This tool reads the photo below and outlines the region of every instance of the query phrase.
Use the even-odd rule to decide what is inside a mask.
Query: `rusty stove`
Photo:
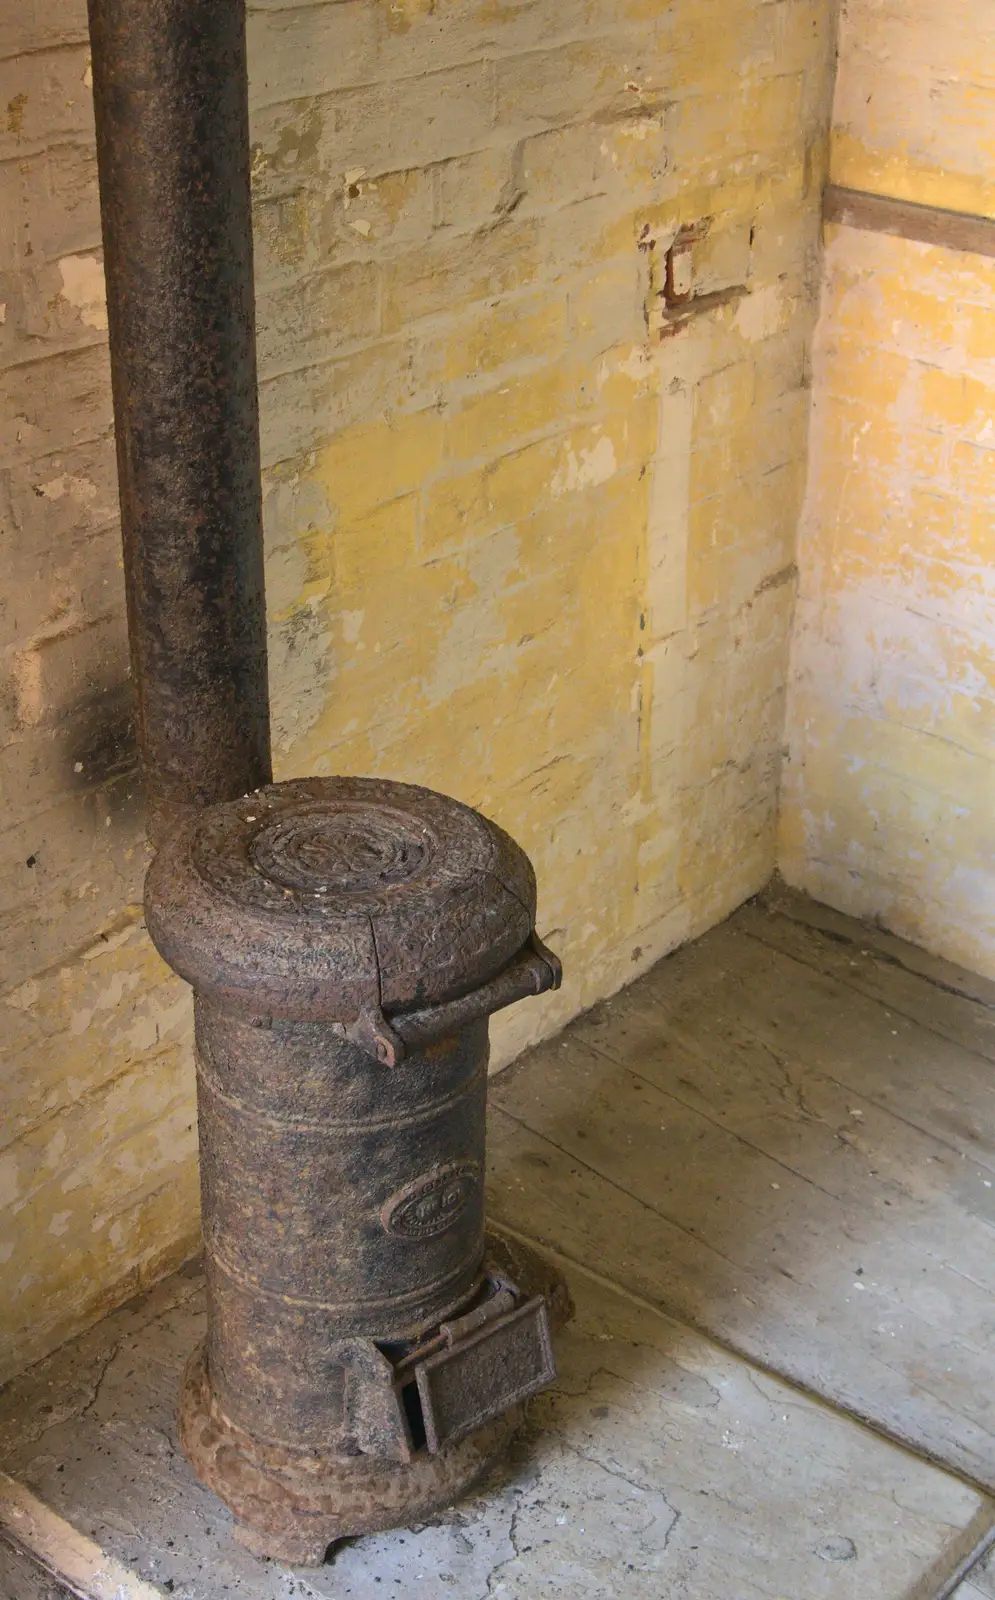
[[[258,1553],[306,1564],[320,1561],[334,1539],[412,1520],[448,1501],[480,1475],[509,1436],[515,1406],[554,1377],[546,1293],[562,1313],[565,1295],[536,1257],[485,1235],[483,1192],[489,1013],[559,983],[559,964],[534,934],[535,879],[526,856],[502,831],[462,804],[416,786],[353,778],[301,780],[270,786],[194,817],[165,843],[148,875],[147,926],[162,955],[195,989],[199,1116],[210,1331],[186,1370],[181,1407],[181,1442],[199,1474],[235,1511],[238,1536]]]
[[[355,778],[271,783],[258,410],[256,385],[244,0],[88,0],[123,536],[137,727],[151,838],[161,848],[146,881],[147,926],[162,955],[194,988],[209,1333],[183,1379],[180,1437],[197,1472],[235,1512],[237,1536],[258,1553],[301,1564],[320,1562],[334,1539],[413,1520],[454,1498],[486,1468],[514,1428],[518,1405],[554,1376],[548,1325],[570,1311],[563,1282],[531,1252],[485,1233],[483,1193],[488,1014],[559,983],[559,964],[535,936],[535,881],[528,859],[503,832],[466,807],[422,788]]]

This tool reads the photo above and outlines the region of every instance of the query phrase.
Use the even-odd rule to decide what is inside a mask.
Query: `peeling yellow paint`
[[[85,325],[101,330],[107,330],[106,295],[102,262],[95,256],[78,255],[61,258],[58,264],[62,280],[62,295],[71,306],[78,310]]]
[[[886,155],[868,148],[860,139],[838,130],[833,136],[830,169],[831,181],[842,186],[954,211],[995,218],[995,182],[985,175],[965,174],[917,160],[904,148]]]
[[[84,478],[63,473],[48,482],[38,485],[37,492],[46,499],[59,500],[68,494],[73,499],[83,504],[90,504],[95,500],[98,492],[95,484]]]
[[[745,299],[737,310],[733,325],[751,344],[771,337],[782,325],[784,318],[783,294],[777,284],[767,286],[764,290]]]
[[[784,670],[793,596],[792,539],[801,492],[807,409],[806,356],[815,309],[810,259],[823,174],[834,0],[761,7],[752,0],[558,0],[556,6],[487,0],[321,0],[299,16],[264,6],[253,13],[253,176],[273,728],[277,774],[371,773],[433,785],[481,807],[523,842],[538,868],[541,926],[565,960],[564,989],[495,1023],[495,1065],[615,989],[759,888],[772,869]],[[40,422],[17,422],[10,450],[33,450],[18,513],[31,520],[33,586],[44,572],[45,607],[0,648],[0,705],[15,708],[16,778],[43,769],[46,783],[9,863],[32,914],[17,922],[19,986],[0,1000],[5,1059],[0,1252],[12,1289],[0,1319],[0,1378],[162,1270],[196,1240],[197,1200],[188,996],[154,958],[133,907],[63,934],[62,921],[91,895],[137,896],[140,848],[91,778],[91,752],[62,749],[63,728],[91,683],[126,689],[125,631],[119,582],[110,645],[91,644],[107,617],[104,573],[75,555],[107,536],[114,484],[107,395],[96,419],[86,408],[101,380],[77,370],[105,317],[101,269],[70,209],[54,228],[43,293],[67,342],[69,432],[57,450]],[[683,224],[700,228],[696,287],[712,297],[661,338],[666,251]],[[23,959],[24,929],[46,954]]]
[[[596,486],[608,481],[618,469],[613,442],[609,436],[598,439],[591,447],[580,446],[580,460],[568,445],[566,462],[554,473],[551,485],[552,494],[556,498],[582,488]]]
[[[801,589],[793,651],[788,727],[791,752],[782,793],[780,861],[789,879],[840,908],[868,916],[971,969],[995,975],[995,658],[992,651],[995,577],[995,262],[952,250],[834,226],[828,233],[823,304],[814,362],[814,406],[809,482],[800,542]],[[995,149],[995,43],[987,3],[970,0],[954,14],[911,0],[906,9],[850,0],[843,22],[830,173],[837,183],[940,207],[995,217],[991,162]]]

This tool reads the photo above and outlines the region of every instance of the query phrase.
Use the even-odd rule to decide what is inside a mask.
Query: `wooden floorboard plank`
[[[958,996],[995,1013],[995,979],[978,974],[934,954],[870,922],[849,916],[790,887],[776,875],[765,890],[734,915],[754,905],[788,917],[801,924],[836,936],[839,942],[868,949],[883,959],[885,965],[919,978],[953,996]]]
[[[518,1207],[531,1185],[534,1205],[547,1190],[557,1196],[549,1242],[583,1260],[583,1237],[607,1204],[622,1204],[646,1250],[623,1255],[624,1282],[733,1347],[989,1487],[995,1486],[995,1401],[990,1380],[995,1310],[995,1072],[967,1037],[984,1008],[976,997],[945,992],[930,975],[898,970],[904,1001],[927,1009],[938,1028],[891,1010],[887,967],[880,996],[860,992],[836,975],[832,939],[827,971],[799,959],[796,951],[762,943],[743,924],[765,914],[751,907],[680,952],[493,1081],[492,1102],[542,1143],[523,1155],[508,1130],[494,1137],[499,1204]],[[610,1240],[600,1236],[598,1247],[611,1260]],[[929,991],[909,1000],[909,985]]]
[[[995,1403],[988,1391],[991,1363],[984,1336],[992,1315],[992,1298],[976,1291],[969,1307],[963,1283],[907,1245],[896,1250],[893,1235],[748,1146],[632,1075],[575,1045],[561,1078],[526,1072],[502,1087],[495,1101],[522,1126],[551,1140],[568,1159],[581,1160],[594,1173],[712,1252],[709,1259],[735,1263],[745,1279],[746,1297],[760,1308],[754,1320],[762,1321],[774,1287],[781,1302],[816,1306],[825,1336],[836,1337],[854,1367],[853,1382],[859,1384],[866,1354],[871,1352],[905,1384],[914,1372],[916,1384],[986,1430],[995,1461]],[[977,1337],[977,1345],[962,1335],[965,1326]],[[779,1317],[770,1331],[776,1339]]]
[[[164,1600],[164,1590],[147,1582],[50,1505],[36,1495],[26,1483],[0,1471],[0,1536],[15,1552],[27,1557],[30,1565],[49,1573],[56,1600],[66,1595],[84,1600]],[[18,1594],[11,1600],[22,1600]]]
[[[827,1320],[858,1332],[887,1360],[914,1358],[923,1382],[949,1386],[948,1368],[955,1354],[961,1384],[972,1386],[990,1372],[989,1330],[995,1302],[984,1288],[950,1273],[944,1264],[904,1238],[898,1250],[895,1223],[811,1183],[801,1172],[650,1082],[575,1041],[568,1062],[558,1071],[511,1073],[495,1087],[495,1103],[633,1196],[750,1273],[758,1289],[774,1276],[788,1280],[800,1294],[816,1298]],[[973,1408],[995,1432],[995,1399],[973,1396]]]
[[[939,1461],[988,1490],[995,1488],[995,1456],[990,1432],[835,1330],[824,1328],[819,1312],[784,1279],[764,1285],[764,1300],[758,1303],[756,1281],[733,1260],[728,1261],[540,1135],[533,1134],[495,1107],[491,1120],[492,1209],[497,1220],[536,1237],[574,1260],[593,1264],[611,1280],[782,1377],[815,1394],[931,1460]]]
[[[992,1585],[992,1551],[995,1546],[995,1524],[983,1529],[976,1546],[965,1553],[958,1565],[952,1569],[946,1584],[938,1585],[936,1591],[928,1600],[993,1600],[995,1589]]]
[[[952,1593],[951,1600],[995,1600],[995,1572],[989,1571],[985,1563],[980,1568],[970,1573],[966,1579]]]
[[[43,1567],[22,1550],[0,1538],[0,1600],[80,1600],[80,1591],[71,1589],[59,1582]]]
[[[899,1014],[995,1063],[995,1005],[965,992],[958,968],[942,972],[943,964],[931,958],[932,973],[911,968],[904,950],[900,956],[861,924],[851,924],[849,934],[839,927],[849,919],[836,917],[810,921],[800,916],[793,902],[754,903],[741,909],[731,921],[732,926],[789,955]]]
[[[923,1132],[805,1061],[803,1052],[791,1053],[785,1040],[776,1050],[736,1019],[708,1014],[691,1026],[675,1025],[654,993],[639,983],[584,1021],[581,1035],[588,1045],[663,1089],[689,1109],[705,1115],[828,1195],[867,1214],[876,1226],[959,1274],[988,1301],[995,1292],[995,1234],[988,1217],[987,1170],[968,1162],[946,1142]],[[951,1240],[957,1240],[956,1258],[951,1258]]]
[[[995,1600],[995,1556],[990,1555],[983,1560],[968,1576],[966,1589],[957,1591],[957,1600],[967,1600],[967,1597],[980,1597],[980,1600]]]
[[[995,1072],[988,1060],[830,977],[740,931],[733,919],[660,963],[638,983],[654,996],[672,1022],[690,1031],[718,1019],[746,1027],[775,1050],[806,1062],[983,1167],[988,1178],[995,1178]],[[987,1190],[979,1177],[978,1211],[995,1226],[995,1189]]]

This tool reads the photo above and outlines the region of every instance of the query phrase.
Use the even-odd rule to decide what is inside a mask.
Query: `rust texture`
[[[470,809],[425,789],[365,779],[270,781],[243,0],[89,0],[121,504],[138,734],[153,841],[161,847],[146,881],[147,927],[161,954],[194,988],[209,1335],[190,1363],[181,1401],[181,1440],[197,1471],[233,1508],[243,1540],[262,1555],[319,1562],[331,1540],[425,1515],[473,1482],[508,1437],[520,1404],[555,1377],[547,1300],[527,1259],[517,1280],[487,1251],[483,1194],[489,1013],[560,983],[559,963],[535,936],[535,874],[515,842]]]
[[[210,1366],[216,1399],[230,1418],[264,1438],[315,1443],[340,1439],[347,1454],[370,1421],[351,1416],[343,1385],[341,1343],[355,1336],[392,1342],[415,1338],[473,1295],[481,1283],[484,1251],[483,1182],[487,1025],[480,1021],[427,1055],[415,1052],[393,1071],[320,1024],[282,1022],[256,1029],[200,1002],[198,1006],[199,1103],[205,1244],[211,1317]],[[245,1385],[245,1350],[253,1351],[254,1382]],[[394,1454],[404,1446],[403,1428],[397,1415]],[[382,1379],[389,1389],[393,1376],[385,1361]]]
[[[150,871],[148,904],[149,928],[164,958],[198,991],[225,1006],[289,1020],[339,1022],[353,1038],[392,1065],[404,1058],[404,1032],[421,1042],[559,981],[559,963],[534,940],[536,885],[530,862],[508,836],[467,807],[427,789],[372,779],[304,779],[271,786],[212,812],[181,832]],[[471,997],[492,981],[501,993],[496,1004]]]
[[[195,808],[244,793],[271,778],[270,765],[258,414],[256,376],[244,0],[89,0],[101,208],[131,655],[139,749],[153,841]]]
[[[489,1013],[559,982],[559,964],[535,936],[535,882],[530,863],[513,841],[474,811],[434,792],[377,779],[311,779],[271,785],[190,819],[165,842],[147,877],[148,928],[162,955],[194,986],[204,1228],[209,1306],[208,1337],[185,1389],[183,1438],[198,1472],[234,1509],[255,1549],[299,1560],[337,1538],[420,1516],[473,1480],[508,1433],[503,1417],[554,1377],[547,1298],[528,1253],[516,1264],[485,1238],[483,1193]]]
[[[193,1351],[184,1376],[180,1408],[182,1446],[201,1479],[230,1506],[236,1518],[235,1537],[258,1554],[298,1565],[320,1565],[330,1544],[339,1539],[414,1522],[448,1505],[468,1490],[496,1461],[522,1420],[521,1406],[514,1405],[437,1452],[417,1450],[403,1463],[372,1453],[336,1454],[330,1449],[295,1447],[261,1440],[226,1417],[216,1402],[208,1372],[206,1346]],[[494,1282],[515,1281],[526,1304],[540,1297],[548,1308],[550,1328],[555,1332],[571,1318],[574,1309],[563,1279],[549,1263],[521,1243],[487,1231],[485,1267]]]

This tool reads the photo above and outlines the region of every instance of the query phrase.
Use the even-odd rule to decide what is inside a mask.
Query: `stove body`
[[[567,1312],[566,1290],[537,1257],[485,1233],[483,1192],[489,1013],[559,983],[559,964],[534,935],[535,883],[528,860],[505,834],[474,812],[430,791],[367,779],[281,783],[204,812],[165,843],[148,877],[147,912],[151,934],[167,961],[194,986],[208,1315],[208,1337],[187,1368],[181,1411],[181,1442],[199,1474],[234,1510],[238,1537],[258,1553],[300,1564],[320,1563],[333,1540],[415,1519],[450,1501],[484,1471],[515,1427],[518,1405],[555,1376],[549,1325]]]

